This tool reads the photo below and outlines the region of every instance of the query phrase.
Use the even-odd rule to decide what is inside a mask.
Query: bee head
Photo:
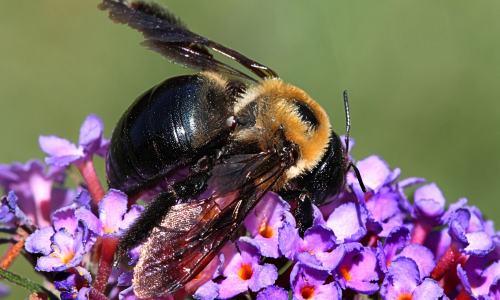
[[[270,149],[291,147],[297,154],[295,161],[277,185],[276,190],[286,186],[290,180],[311,171],[321,161],[327,150],[331,134],[331,128],[328,117],[323,109],[302,90],[292,85],[283,83],[281,79],[271,78],[263,81],[258,85],[249,89],[235,105],[235,113],[241,125],[235,133],[235,139],[258,146],[259,150],[264,152]]]

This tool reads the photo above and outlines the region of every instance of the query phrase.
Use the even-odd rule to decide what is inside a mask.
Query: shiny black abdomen
[[[225,122],[232,114],[232,103],[226,93],[223,85],[201,74],[176,77],[168,79],[145,92],[126,110],[117,124],[112,135],[107,157],[106,171],[110,188],[118,189],[126,193],[131,197],[155,185],[162,180],[174,169],[180,166],[187,165],[205,155],[211,155],[213,151],[225,143],[230,133]]]

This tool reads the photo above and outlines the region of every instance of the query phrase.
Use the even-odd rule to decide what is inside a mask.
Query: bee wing
[[[159,53],[173,62],[188,67],[206,71],[210,71],[221,72],[247,79],[255,82],[253,78],[215,59],[208,51],[207,47],[228,57],[238,62],[245,67],[261,78],[270,77],[279,77],[274,71],[254,61],[235,51],[196,34],[188,30],[185,24],[173,13],[167,9],[155,3],[136,2],[130,4],[123,1],[116,2],[112,0],[104,0],[98,7],[102,10],[110,10],[109,18],[117,23],[126,24],[142,33],[148,39],[141,44],[149,49]]]
[[[186,284],[205,268],[210,261],[215,257],[257,203],[281,176],[286,169],[280,162],[276,154],[258,154],[254,155],[240,155],[232,159],[232,163],[223,163],[214,169],[214,176],[224,177],[232,176],[233,182],[232,189],[225,185],[223,192],[217,191],[214,195],[207,199],[191,203],[184,203],[173,206],[158,226],[154,228],[147,242],[142,246],[139,260],[134,270],[134,277],[133,284],[136,295],[141,298],[156,298],[173,292]],[[236,169],[246,172],[235,177]],[[224,184],[228,181],[224,179],[218,183]]]

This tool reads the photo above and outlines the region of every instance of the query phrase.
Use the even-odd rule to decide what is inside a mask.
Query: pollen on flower
[[[239,278],[244,281],[248,280],[253,276],[253,272],[252,267],[250,264],[242,264],[239,270],[238,275]]]
[[[265,225],[266,224],[262,224],[260,228],[259,229],[259,233],[262,237],[267,238],[271,238],[275,235],[275,231],[274,229],[270,227]]]
[[[116,233],[117,231],[115,228],[103,226],[103,229],[105,233]]]
[[[63,264],[65,264],[72,260],[73,259],[75,255],[74,251],[70,251],[64,254],[63,255],[57,246],[55,246],[53,252],[49,255],[52,257],[56,257],[60,259]]]
[[[304,286],[301,290],[300,292],[302,297],[305,299],[312,299],[313,296],[315,291],[314,286]]]
[[[300,252],[298,253],[306,252],[311,253],[309,254],[314,255],[314,251],[309,249],[303,249],[297,252]]]
[[[350,269],[347,267],[343,267],[340,269],[342,276],[343,276],[345,280],[350,281],[353,279],[352,275],[350,273]]]
[[[413,298],[411,294],[407,293],[403,293],[399,295],[397,299],[398,300],[413,300]]]

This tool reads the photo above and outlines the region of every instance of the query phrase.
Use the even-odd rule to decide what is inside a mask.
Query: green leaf
[[[51,300],[58,300],[59,298],[46,288],[38,284],[37,284],[30,280],[22,277],[16,274],[6,270],[0,268],[0,276],[8,281],[20,286],[23,287],[28,290],[32,293],[38,292],[42,292],[47,294]]]

